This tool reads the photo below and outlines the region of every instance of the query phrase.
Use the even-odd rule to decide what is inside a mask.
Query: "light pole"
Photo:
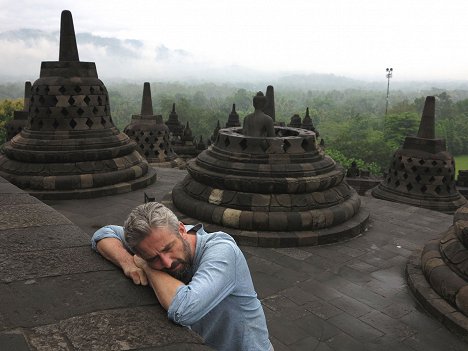
[[[387,90],[386,100],[386,104],[385,117],[387,114],[388,109],[389,95],[389,88],[390,78],[392,78],[392,76],[393,68],[386,68],[386,73],[387,71],[386,78],[388,79]]]

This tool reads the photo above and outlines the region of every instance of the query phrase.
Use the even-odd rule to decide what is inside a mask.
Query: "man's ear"
[[[182,222],[179,221],[179,232],[181,236],[185,236],[187,233],[185,226]]]

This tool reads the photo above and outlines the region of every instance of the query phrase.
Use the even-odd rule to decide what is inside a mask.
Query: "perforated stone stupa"
[[[110,113],[108,93],[102,81],[98,79],[95,63],[79,61],[72,16],[69,11],[63,11],[61,19],[59,61],[42,62],[40,76],[33,84],[27,126],[3,148],[4,153],[0,157],[0,176],[37,197],[46,199],[83,198],[125,192],[143,187],[155,181],[155,174],[153,170],[148,171],[148,164],[136,150],[136,144],[114,126]]]
[[[24,107],[22,111],[14,111],[14,115],[12,120],[8,122],[5,126],[6,132],[6,141],[10,140],[16,135],[21,132],[21,131],[27,124],[28,117],[29,113],[29,107],[31,95],[31,82],[27,81],[25,82],[24,101]]]
[[[363,231],[369,215],[368,211],[361,208],[361,202],[357,193],[344,182],[344,170],[322,151],[317,145],[316,136],[313,132],[302,129],[274,126],[273,136],[269,137],[269,129],[273,124],[273,120],[262,112],[265,100],[260,92],[254,99],[255,112],[245,118],[252,118],[243,128],[237,127],[221,129],[214,144],[195,159],[188,162],[188,174],[184,181],[175,186],[171,195],[166,196],[165,201],[168,206],[172,206],[185,222],[191,223],[199,221],[205,222],[210,230],[221,229],[231,233],[240,244],[259,246],[295,246],[325,244],[356,235]]]
[[[455,168],[453,156],[446,149],[445,140],[435,138],[435,99],[432,95],[426,98],[419,130],[417,136],[407,136],[402,148],[398,149],[395,153],[385,179],[371,192],[374,197],[386,200],[404,203],[452,214],[461,206],[466,203],[466,199],[458,192],[455,186]]]
[[[152,166],[161,167],[181,167],[185,162],[179,158],[172,148],[170,140],[170,132],[161,115],[154,115],[153,110],[150,83],[145,81],[143,91],[141,111],[140,115],[133,115],[130,124],[125,127],[124,131],[130,138],[136,142],[138,150]]]
[[[236,106],[234,103],[232,106],[232,109],[228,117],[228,121],[226,123],[226,128],[237,127],[241,126],[239,115],[236,111]]]

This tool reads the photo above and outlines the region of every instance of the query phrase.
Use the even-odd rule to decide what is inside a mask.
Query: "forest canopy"
[[[307,106],[313,122],[325,142],[326,150],[346,167],[353,159],[362,167],[370,169],[373,174],[382,173],[388,165],[394,151],[400,147],[406,135],[413,135],[417,133],[425,95],[436,95],[436,137],[446,139],[448,151],[455,155],[463,155],[468,153],[468,91],[448,91],[435,88],[429,91],[391,91],[388,113],[385,117],[385,91],[354,89],[332,90],[302,90],[275,86],[276,121],[289,123],[292,115],[299,114],[303,119]],[[266,87],[238,87],[233,85],[208,83],[200,84],[164,83],[154,81],[151,85],[154,113],[162,115],[166,121],[174,102],[180,120],[184,125],[188,121],[195,137],[202,135],[204,140],[210,137],[219,120],[224,127],[234,102],[241,119],[253,111],[252,98],[258,90],[265,90]],[[141,106],[142,85],[130,83],[111,83],[106,85],[109,93],[112,117],[117,127],[121,130],[129,123],[133,114],[139,114]],[[13,117],[13,110],[22,110],[22,83],[0,85],[0,145],[5,141],[4,124]]]

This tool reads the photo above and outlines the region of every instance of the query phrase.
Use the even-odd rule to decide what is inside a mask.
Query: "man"
[[[121,268],[126,276],[132,279],[135,284],[151,285],[161,305],[167,310],[169,318],[176,323],[190,327],[204,338],[206,344],[220,350],[272,350],[262,306],[256,296],[246,260],[230,235],[222,232],[206,233],[201,225],[194,226],[182,224],[173,213],[160,203],[151,202],[139,206],[131,212],[123,227],[117,226],[105,226],[94,233],[92,240],[92,247],[106,258]]]

